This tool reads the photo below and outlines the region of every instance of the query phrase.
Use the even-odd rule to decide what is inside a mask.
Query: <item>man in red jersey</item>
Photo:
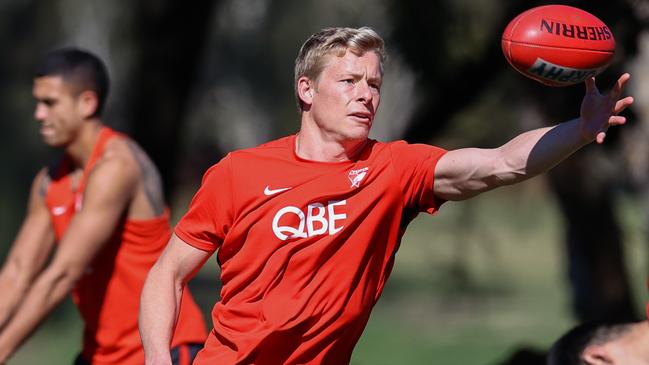
[[[185,281],[217,250],[221,267],[222,295],[212,310],[213,328],[194,364],[347,364],[390,273],[399,244],[408,223],[420,212],[435,213],[444,201],[466,199],[499,186],[513,184],[543,172],[591,141],[603,142],[607,127],[625,123],[625,118],[617,115],[633,102],[631,97],[619,99],[629,75],[621,76],[611,94],[601,95],[595,87],[594,79],[588,80],[580,117],[556,126],[527,132],[496,149],[462,149],[448,152],[437,147],[400,141],[385,143],[367,137],[379,106],[383,72],[384,48],[382,39],[371,29],[327,28],[311,36],[300,49],[295,68],[295,92],[302,116],[299,133],[249,149],[231,152],[206,172],[202,184],[156,265],[151,270],[143,290],[140,314],[140,327],[148,365],[170,364],[168,347]]]
[[[171,234],[159,174],[152,162],[135,142],[103,125],[100,117],[108,89],[108,77],[103,64],[96,56],[78,49],[60,49],[48,54],[37,68],[33,86],[33,94],[36,100],[35,118],[40,122],[41,136],[46,144],[63,150],[63,158],[38,172],[31,190],[28,212],[0,274],[0,363],[4,363],[53,308],[71,292],[84,321],[83,349],[74,364],[111,365],[143,365],[144,354],[137,326],[140,293],[147,273],[162,251]],[[179,311],[180,322],[167,349],[167,354],[177,360],[174,364],[190,364],[192,355],[199,350],[207,335],[201,312],[187,291]],[[56,246],[51,262],[45,264]]]

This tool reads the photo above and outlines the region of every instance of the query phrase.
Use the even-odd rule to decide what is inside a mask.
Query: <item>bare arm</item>
[[[160,257],[149,273],[144,285],[141,297],[139,327],[145,354],[145,365],[171,365],[171,361],[169,349],[178,314],[184,287],[189,280],[202,266],[212,253],[194,248],[184,242],[174,234]]]
[[[51,251],[55,241],[54,233],[51,225],[49,213],[45,204],[44,199],[48,181],[46,170],[44,168],[35,178],[31,189],[26,217],[14,241],[9,254],[0,272],[0,291],[2,295],[0,299],[0,328],[3,328],[21,302],[36,276],[42,269]]]
[[[107,241],[125,210],[131,198],[133,188],[137,180],[137,174],[133,164],[121,158],[111,158],[98,163],[88,179],[82,209],[75,215],[62,239],[50,265],[37,277],[14,316],[0,334],[0,363],[6,361],[16,349],[32,332],[50,311],[65,298],[72,289],[76,281],[80,278],[88,264],[93,260],[97,253]]]
[[[500,186],[514,184],[544,172],[548,170],[585,145],[594,141],[602,144],[608,127],[624,124],[625,118],[617,115],[633,103],[633,97],[620,98],[623,89],[630,76],[624,73],[618,80],[612,91],[606,95],[601,95],[595,86],[594,78],[586,81],[586,94],[582,102],[580,117],[553,127],[543,128],[523,133],[497,149],[484,149],[470,148],[450,151],[438,161],[435,171],[435,193],[438,197],[448,200],[463,200]]]

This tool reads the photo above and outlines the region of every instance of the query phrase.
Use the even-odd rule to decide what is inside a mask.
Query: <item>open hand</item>
[[[629,96],[620,99],[621,95],[626,83],[630,78],[630,74],[624,73],[617,81],[614,87],[608,94],[602,95],[596,86],[594,77],[588,78],[585,82],[586,88],[586,92],[582,101],[580,115],[581,115],[580,128],[582,135],[590,140],[594,140],[599,144],[603,143],[605,138],[607,129],[611,126],[621,125],[626,122],[626,117],[617,115],[633,103],[633,97]]]

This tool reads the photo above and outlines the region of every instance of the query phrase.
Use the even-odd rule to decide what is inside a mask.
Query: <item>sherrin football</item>
[[[610,64],[615,52],[615,41],[610,28],[595,16],[581,9],[563,5],[547,5],[533,8],[521,13],[508,24],[502,36],[501,46],[505,57],[514,68],[526,76],[550,86],[567,86],[582,82],[589,77],[599,74]]]

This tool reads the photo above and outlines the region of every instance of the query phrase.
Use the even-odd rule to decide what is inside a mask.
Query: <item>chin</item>
[[[43,141],[47,146],[56,148],[63,147],[67,144],[66,141],[63,140],[59,138],[52,137],[42,136]]]
[[[348,139],[353,140],[365,140],[369,138],[369,134],[370,130],[369,128],[360,128],[357,130],[352,131],[347,135]]]

